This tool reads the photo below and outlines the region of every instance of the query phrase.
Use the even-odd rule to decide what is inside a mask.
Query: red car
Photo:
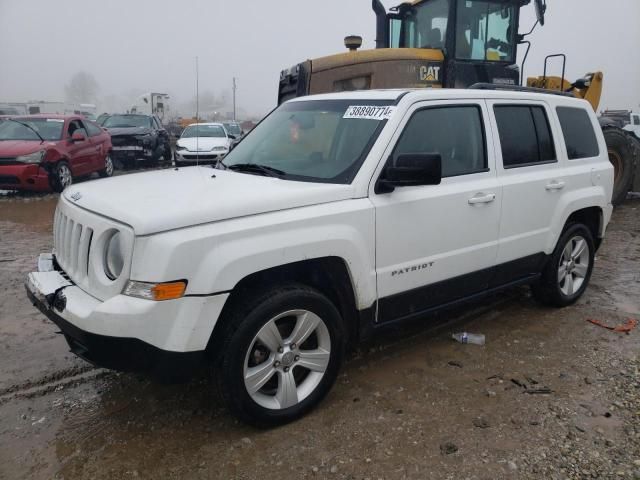
[[[60,192],[73,182],[74,177],[86,176],[96,172],[102,177],[110,177],[114,169],[110,154],[112,148],[110,134],[93,122],[89,121],[78,115],[41,115],[3,117],[0,121],[0,189],[9,190],[52,191]]]

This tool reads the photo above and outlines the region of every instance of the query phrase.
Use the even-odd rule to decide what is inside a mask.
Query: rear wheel
[[[53,191],[59,193],[63,191],[66,187],[70,186],[73,182],[73,178],[71,170],[67,162],[65,161],[59,161],[52,169],[49,175],[49,180],[51,187]]]
[[[532,286],[534,297],[542,304],[558,307],[563,307],[573,304],[582,296],[588,285],[592,272],[595,251],[593,237],[590,230],[584,224],[571,224],[564,231],[548,263],[538,284]]]
[[[222,351],[222,362],[218,373],[222,393],[231,412],[243,421],[258,426],[270,426],[286,423],[301,417],[318,404],[331,388],[337,376],[344,352],[344,339],[340,314],[335,307],[325,296],[313,289],[298,284],[268,291],[253,301],[236,302],[245,307],[233,309],[228,324],[227,340]]]
[[[608,151],[609,158],[614,167],[614,189],[612,199],[613,205],[618,205],[625,201],[628,192],[632,187],[635,160],[633,147],[627,136],[623,131],[616,127],[607,127],[603,131]]]

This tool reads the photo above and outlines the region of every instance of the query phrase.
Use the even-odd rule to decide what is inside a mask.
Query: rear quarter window
[[[600,154],[598,142],[591,119],[588,113],[585,109],[572,107],[557,107],[557,112],[561,126],[567,149],[568,158],[571,160],[596,157]]]

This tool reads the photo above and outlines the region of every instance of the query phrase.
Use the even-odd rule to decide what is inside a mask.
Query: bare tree
[[[96,101],[99,88],[98,84],[93,75],[82,71],[75,74],[70,81],[65,87],[65,95],[67,101],[77,103],[91,103]]]

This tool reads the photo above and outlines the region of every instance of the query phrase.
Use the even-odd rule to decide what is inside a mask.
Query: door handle
[[[471,205],[491,203],[492,202],[496,199],[496,195],[492,193],[490,194],[479,193],[467,201]]]
[[[566,185],[567,184],[563,181],[557,181],[555,180],[545,186],[547,191],[562,190]]]

